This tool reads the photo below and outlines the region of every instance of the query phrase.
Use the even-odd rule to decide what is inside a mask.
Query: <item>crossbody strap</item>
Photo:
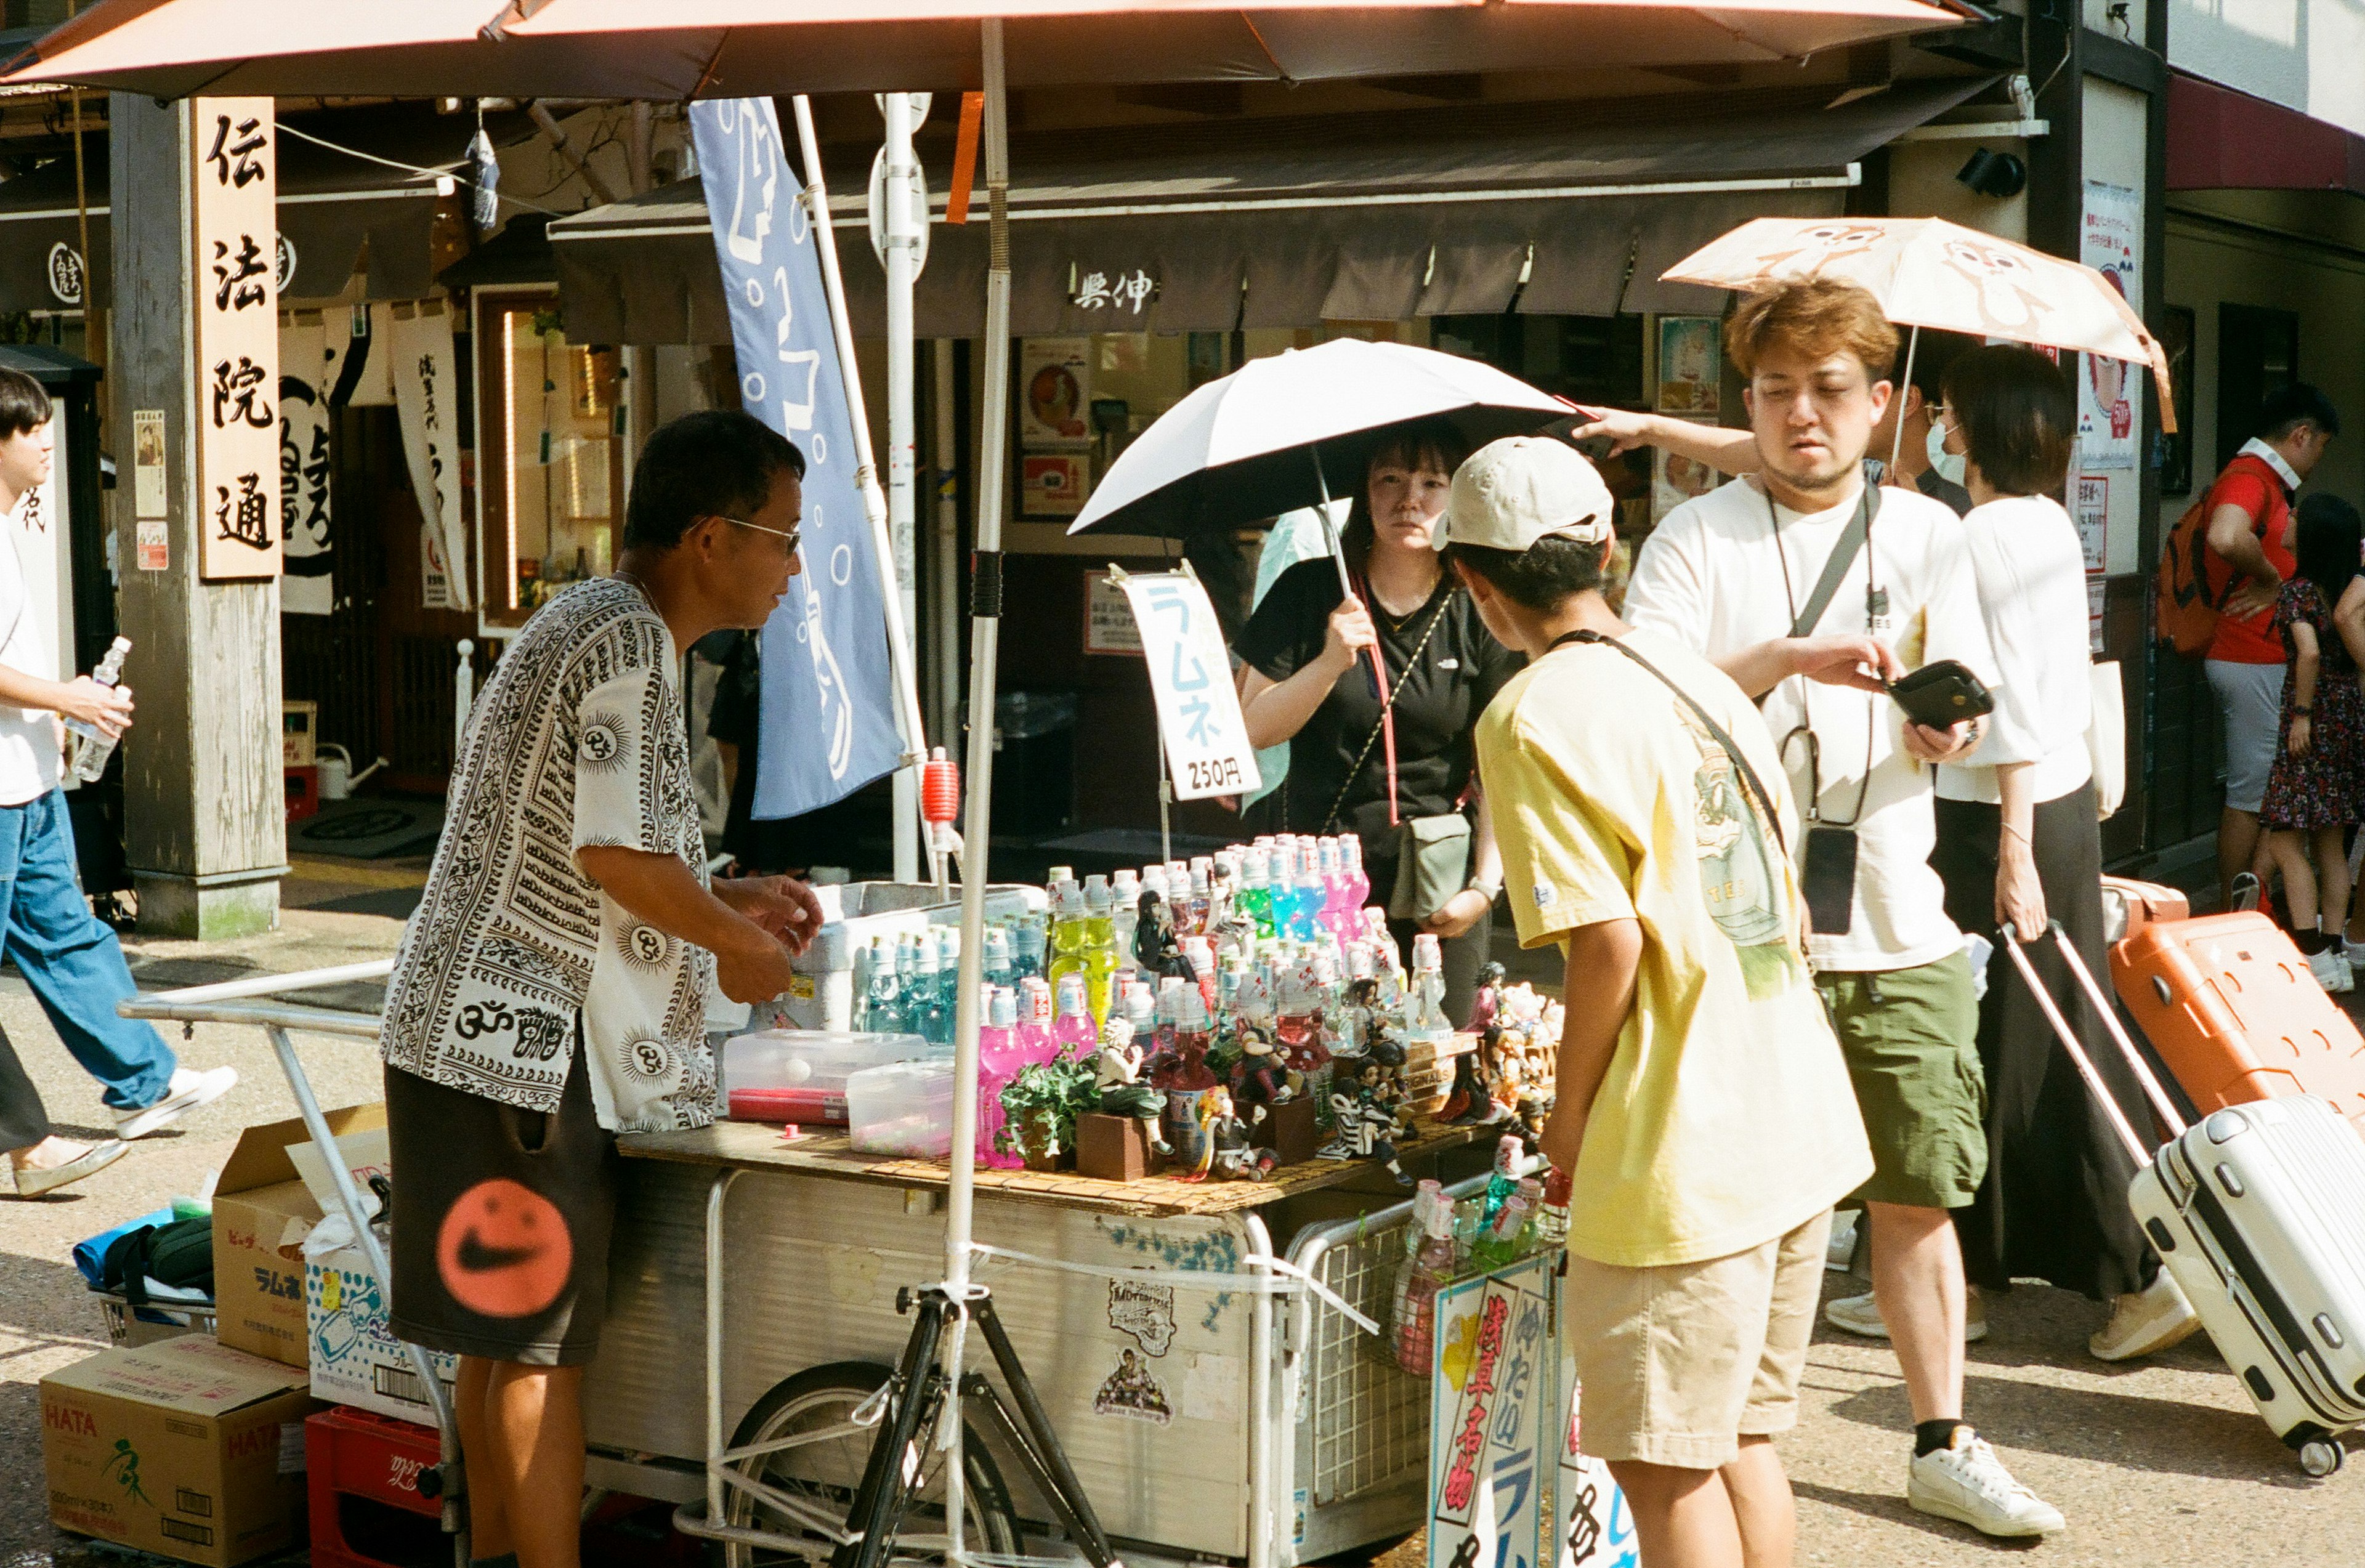
[[[1867,543],[1870,529],[1880,504],[1880,485],[1867,473],[1859,507],[1833,549],[1821,576],[1803,608],[1796,615],[1789,634],[1796,639],[1812,635],[1837,592],[1842,581]],[[1776,529],[1778,550],[1778,513]]]
[[[1665,685],[1687,707],[1730,757],[1750,794],[1787,855],[1787,839],[1769,793],[1756,771],[1727,732],[1691,695],[1628,644],[1587,629],[1564,633],[1547,649],[1548,653],[1568,644],[1598,644],[1617,650]]]
[[[1341,786],[1323,821],[1323,832],[1336,827],[1339,809],[1373,747],[1388,726],[1393,707],[1417,666],[1452,596],[1450,592],[1435,610],[1395,683],[1383,700],[1382,719],[1373,729],[1347,773]],[[1394,779],[1392,775],[1388,783],[1393,800]]]

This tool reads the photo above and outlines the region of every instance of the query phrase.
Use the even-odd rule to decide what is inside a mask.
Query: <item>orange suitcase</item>
[[[2169,886],[2105,875],[2102,878],[2105,941],[2114,944],[2156,923],[2188,919],[2191,913],[2188,896],[2180,890]]]
[[[2244,912],[2149,924],[2110,949],[2114,989],[2130,1014],[2202,1115],[2227,1105],[2306,1092],[2331,1101],[2365,1137],[2365,1036],[2316,982],[2291,939],[2262,913]]]

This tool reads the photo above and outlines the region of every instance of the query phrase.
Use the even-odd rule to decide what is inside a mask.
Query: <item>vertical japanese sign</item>
[[[1606,1462],[1584,1452],[1579,1411],[1580,1386],[1575,1358],[1557,1333],[1561,1377],[1553,1400],[1560,1417],[1558,1472],[1554,1491],[1555,1568],[1640,1568],[1640,1552],[1633,1518]],[[1556,1324],[1564,1281],[1556,1277],[1553,1282]]]
[[[1140,634],[1166,755],[1178,799],[1185,801],[1252,791],[1261,786],[1253,746],[1250,745],[1217,619],[1202,585],[1194,577],[1177,573],[1131,575],[1122,582]]]
[[[1557,1425],[1548,1421],[1561,1352],[1552,1330],[1547,1268],[1558,1255],[1548,1253],[1498,1272],[1448,1286],[1435,1299],[1434,1361],[1431,1386],[1429,1568],[1539,1568],[1545,1543],[1542,1500],[1557,1442]]]
[[[330,362],[324,325],[316,312],[304,312],[280,330],[280,475],[285,574],[281,605],[283,613],[328,615],[333,607],[330,532]]]
[[[441,300],[396,304],[387,331],[398,420],[414,493],[422,519],[420,543],[423,604],[430,608],[468,609],[472,603],[466,570],[467,554],[460,505],[456,376],[452,320]]]
[[[765,820],[793,816],[835,801],[894,768],[901,756],[880,566],[856,476],[857,448],[822,275],[816,234],[796,174],[788,167],[773,100],[751,98],[695,102],[689,118],[730,316],[743,407],[798,445],[808,465],[802,486],[802,570],[763,631],[760,733],[753,815]]]
[[[275,268],[275,129],[273,100],[267,97],[194,99],[191,145],[195,241],[195,348],[199,375],[196,413],[197,541],[200,577],[209,580],[275,577],[281,570],[282,533],[279,465],[277,314]]]

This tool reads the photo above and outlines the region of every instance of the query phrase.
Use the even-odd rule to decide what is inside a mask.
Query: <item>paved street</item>
[[[1974,1564],[2007,1552],[2044,1564],[2144,1564],[2153,1568],[2236,1562],[2349,1566],[2365,1560],[2365,1455],[2329,1483],[2310,1483],[2263,1427],[2204,1338],[2146,1364],[2122,1370],[2090,1361],[2081,1349],[2102,1309],[2048,1288],[2026,1287],[1990,1303],[1991,1338],[1971,1350],[1970,1413],[2020,1475],[2065,1511],[2070,1531],[2034,1548],[2006,1548],[1910,1512],[1902,1501],[1909,1414],[1894,1359],[1884,1348],[1824,1331],[1811,1354],[1803,1425],[1784,1448],[1800,1497],[1802,1564]],[[237,1065],[241,1089],[64,1196],[25,1204],[0,1199],[0,1450],[21,1457],[0,1470],[0,1568],[120,1562],[56,1535],[47,1522],[39,1462],[38,1379],[103,1343],[99,1316],[65,1256],[73,1242],[191,1191],[226,1157],[242,1126],[294,1115],[293,1103],[258,1030],[201,1025],[180,1050],[194,1066]],[[416,871],[377,862],[365,868],[298,868],[283,931],[266,938],[202,949],[188,944],[133,943],[135,967],[151,987],[347,962],[390,953]],[[102,1119],[94,1093],[59,1046],[19,979],[0,976],[0,1017],[63,1126],[95,1135]],[[326,1105],[375,1097],[377,1070],[368,1047],[347,1040],[298,1037],[298,1048]],[[1388,1554],[1388,1568],[1416,1568],[1418,1553],[1409,1546]],[[1853,1294],[1862,1283],[1833,1273],[1829,1289]],[[366,991],[340,999],[367,1005]]]

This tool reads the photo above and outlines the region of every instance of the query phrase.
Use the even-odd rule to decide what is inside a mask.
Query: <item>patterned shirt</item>
[[[580,1024],[599,1122],[616,1132],[701,1127],[712,1120],[716,1081],[702,1026],[712,956],[633,917],[582,871],[575,852],[606,845],[679,857],[706,882],[701,820],[691,781],[677,652],[668,630],[636,586],[611,577],[571,587],[547,603],[512,641],[476,704],[448,799],[446,823],[420,902],[406,928],[388,985],[380,1049],[387,1065],[482,1097],[547,1114],[558,1110]]]

